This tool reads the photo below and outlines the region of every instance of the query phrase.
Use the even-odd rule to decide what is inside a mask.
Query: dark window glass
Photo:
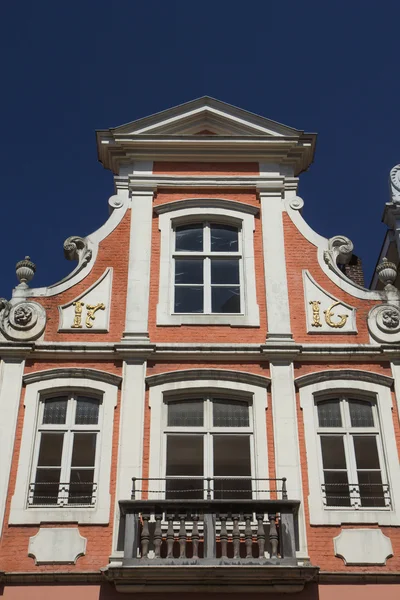
[[[374,427],[374,423],[372,407],[370,403],[364,401],[354,400],[349,400],[349,406],[351,422],[352,427]]]
[[[96,440],[96,433],[74,433],[74,437],[72,457],[71,467],[80,467],[84,466],[89,467],[94,466],[95,462]]]
[[[360,497],[362,506],[367,507],[365,506],[380,507],[385,506],[384,490],[382,484],[381,471],[357,471]]]
[[[199,286],[175,286],[175,304],[174,309],[175,313],[203,313],[203,287]]]
[[[220,400],[213,400],[213,425],[216,427],[249,427],[249,410],[248,403],[243,401],[229,400],[230,401]]]
[[[175,262],[175,284],[203,284],[203,260],[176,259]]]
[[[60,468],[48,469],[38,468],[36,474],[35,484],[32,499],[32,503],[42,505],[51,504],[57,504],[58,498],[60,478]]]
[[[318,413],[319,427],[342,427],[342,422],[340,410],[340,403],[338,399],[331,399],[333,400],[328,400],[318,403],[317,407]]]
[[[99,401],[95,399],[84,397],[77,397],[77,403],[75,421],[76,424],[87,425],[93,425],[98,424],[99,410]]]
[[[204,403],[202,399],[197,400],[193,399],[194,400],[174,401],[168,402],[168,426],[186,426],[203,427],[203,413]]]
[[[325,489],[326,506],[350,506],[350,494],[347,473],[346,471],[324,471]]]
[[[240,282],[239,277],[239,260],[221,260],[211,259],[211,284],[237,284]]]
[[[324,469],[346,469],[346,463],[343,440],[342,436],[325,436],[321,436],[321,443],[323,466]]]
[[[235,314],[240,313],[240,286],[219,287],[217,286],[212,286],[212,313],[233,313]]]
[[[166,473],[167,477],[177,477],[177,479],[167,479],[166,486],[166,497],[180,499],[198,499],[203,498],[204,483],[202,478],[204,473],[203,460],[203,435],[167,435],[167,464]],[[178,478],[185,476],[184,480]]]
[[[43,424],[65,424],[66,420],[67,408],[67,397],[57,397],[59,398],[44,400]]]
[[[376,436],[353,436],[354,447],[355,451],[357,469],[379,469],[380,467],[378,454],[376,440]]]
[[[55,433],[51,432],[42,432],[41,436],[38,463],[38,467],[44,466],[48,467],[53,466],[60,466],[61,464],[64,435],[63,431]]]
[[[93,490],[94,469],[72,469],[69,488],[68,503],[71,504],[79,504],[86,505],[94,503]]]
[[[251,470],[250,447],[250,440],[249,436],[219,435],[213,435],[213,442],[214,470],[214,498],[217,499],[246,499],[251,499]],[[243,477],[247,479],[224,479],[224,477]]]
[[[237,228],[231,226],[218,224],[212,224],[210,228],[211,228],[211,252],[238,252],[238,232]]]
[[[176,228],[176,234],[175,238],[176,240],[175,247],[176,251],[195,251],[199,252],[203,251],[203,224],[194,224],[190,225],[180,226]]]

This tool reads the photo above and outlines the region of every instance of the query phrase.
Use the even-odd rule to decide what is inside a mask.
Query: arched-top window
[[[93,506],[95,504],[97,483],[96,479],[98,463],[98,438],[100,431],[100,414],[102,403],[101,398],[70,392],[50,397],[43,397],[40,402],[32,472],[28,503],[35,506],[54,505],[62,506],[69,505]]]
[[[377,408],[375,402],[366,398],[338,394],[333,397],[322,399],[317,399],[315,409],[323,479],[322,491],[325,505],[333,507],[384,507],[390,505],[390,496],[387,482]]]

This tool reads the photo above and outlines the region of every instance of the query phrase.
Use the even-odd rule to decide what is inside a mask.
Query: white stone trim
[[[381,529],[345,529],[341,531],[339,535],[333,538],[335,555],[343,559],[345,565],[386,565],[387,559],[393,556],[393,548],[390,538],[384,535]]]
[[[286,194],[285,203],[286,211],[293,223],[303,236],[317,248],[317,257],[319,265],[323,271],[340,289],[356,298],[368,300],[381,300],[382,296],[379,292],[375,292],[351,283],[347,278],[340,277],[328,267],[324,259],[324,251],[328,250],[328,239],[320,235],[313,230],[304,219],[299,209],[292,206],[293,196]]]
[[[97,380],[87,379],[76,379],[72,377],[61,377],[28,384],[26,388],[24,401],[25,411],[15,491],[11,501],[11,507],[9,523],[13,525],[36,524],[43,522],[77,522],[83,524],[108,524],[110,515],[110,485],[114,412],[117,402],[117,386]],[[82,391],[102,394],[102,405],[98,454],[99,458],[96,503],[95,507],[75,508],[70,506],[53,509],[49,507],[28,507],[27,502],[29,484],[31,480],[32,463],[36,437],[38,409],[41,395],[48,393],[51,389],[52,392],[59,390]]]
[[[256,295],[256,284],[254,258],[254,215],[238,210],[238,202],[229,203],[230,209],[203,205],[204,200],[199,198],[197,207],[176,210],[174,206],[171,212],[164,212],[159,215],[159,229],[161,233],[159,293],[159,301],[157,307],[157,325],[165,325],[169,326],[187,324],[224,324],[234,326],[259,326],[259,310]],[[203,314],[173,314],[172,310],[173,280],[172,245],[173,222],[189,220],[195,218],[205,221],[217,217],[221,218],[228,223],[241,223],[243,278],[242,282],[244,303],[244,313],[237,315]]]
[[[110,197],[109,204],[112,211],[110,216],[106,222],[97,230],[85,238],[89,248],[92,252],[92,257],[84,267],[80,269],[79,266],[61,281],[47,287],[37,288],[30,288],[24,291],[25,297],[50,297],[61,293],[74,286],[85,278],[91,272],[96,260],[100,243],[113,232],[122,220],[129,206],[128,190],[122,189],[118,189],[116,195]]]
[[[301,501],[298,514],[299,532],[299,550],[298,554],[303,556],[307,554],[307,546],[302,481],[298,429],[297,413],[293,366],[291,362],[276,361],[270,363],[271,375],[271,396],[273,411],[273,419],[276,477],[286,477],[288,494],[289,499]]]
[[[337,380],[344,380],[361,381],[369,383],[374,383],[391,388],[394,383],[394,379],[385,375],[369,371],[364,371],[357,369],[347,368],[349,369],[332,369],[312,372],[301,376],[295,379],[295,383],[298,388],[322,382]]]
[[[308,498],[310,515],[310,524],[315,525],[339,525],[343,523],[377,523],[381,525],[400,525],[400,470],[392,414],[392,400],[390,388],[385,385],[357,380],[351,381],[345,379],[332,381],[323,381],[300,388],[300,404],[303,411],[309,487],[310,493]],[[327,394],[334,390],[344,392],[360,392],[365,395],[373,396],[377,406],[379,418],[385,470],[391,493],[393,510],[383,509],[353,509],[329,507],[324,506],[321,489],[323,481],[319,458],[317,428],[314,405],[316,395]]]
[[[132,198],[130,239],[127,295],[126,304],[126,319],[123,337],[129,339],[148,339],[148,322],[150,279],[150,273],[152,230],[152,213],[153,193],[144,191],[131,191]]]
[[[28,556],[35,558],[35,565],[46,564],[76,564],[78,558],[86,554],[87,538],[80,535],[78,528],[41,528],[36,535],[29,538],[28,552]]]
[[[267,339],[291,339],[290,309],[289,305],[283,225],[282,216],[282,202],[281,195],[260,192],[261,207],[264,265],[268,332]]]
[[[253,409],[254,462],[254,478],[269,478],[266,419],[267,399],[267,392],[265,388],[244,383],[210,379],[199,381],[180,381],[167,383],[149,388],[149,402],[151,410],[150,444],[149,477],[165,477],[165,460],[163,442],[163,412],[164,394],[171,394],[171,392],[189,392],[202,390],[208,392],[214,391],[241,394],[245,397],[251,397]],[[260,498],[267,498],[269,494],[259,492]],[[153,489],[163,489],[160,487],[156,488],[157,483],[163,482],[152,482]]]
[[[20,401],[22,384],[22,378],[24,367],[24,360],[20,359],[8,359],[4,358],[0,363],[0,455],[1,459],[0,478],[0,537],[2,529],[6,503],[8,496],[8,489],[14,445],[17,419]]]
[[[123,383],[121,397],[120,419],[118,449],[118,456],[116,480],[116,490],[113,537],[113,550],[117,552],[120,515],[119,500],[130,499],[132,486],[132,477],[142,477],[143,448],[144,432],[145,386],[146,362],[129,360],[123,363]]]
[[[263,376],[243,371],[233,371],[226,369],[215,369],[202,368],[198,369],[185,369],[151,375],[146,378],[146,384],[150,387],[167,383],[180,381],[201,380],[221,380],[245,383],[262,387],[268,388],[271,382],[270,378]]]

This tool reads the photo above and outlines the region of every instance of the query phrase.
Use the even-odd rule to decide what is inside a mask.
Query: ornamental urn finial
[[[397,267],[395,263],[391,262],[386,258],[383,258],[381,262],[377,265],[376,270],[379,279],[385,287],[389,284],[393,284],[396,279],[397,275]]]
[[[16,274],[19,281],[19,286],[24,287],[28,287],[27,283],[32,279],[35,273],[36,269],[36,265],[31,261],[29,256],[26,256],[23,260],[19,261],[16,265]]]

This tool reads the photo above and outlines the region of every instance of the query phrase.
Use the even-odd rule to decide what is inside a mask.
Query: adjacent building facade
[[[340,235],[327,240],[311,229],[302,216],[303,200],[297,195],[298,177],[313,161],[316,137],[206,97],[97,134],[99,161],[114,175],[115,193],[109,200],[110,216],[104,226],[85,238],[72,236],[63,244],[66,259],[78,261],[74,270],[61,281],[44,288],[31,287],[35,266],[28,257],[17,264],[18,284],[10,300],[0,298],[0,435],[0,583],[5,600],[40,598],[115,599],[159,592],[183,599],[194,593],[221,599],[233,593],[329,600],[339,594],[369,600],[381,593],[390,599],[400,596],[400,295],[397,276],[400,238],[400,165],[391,171],[391,197],[383,212],[388,231],[371,289],[363,287],[361,267],[349,239]]]

